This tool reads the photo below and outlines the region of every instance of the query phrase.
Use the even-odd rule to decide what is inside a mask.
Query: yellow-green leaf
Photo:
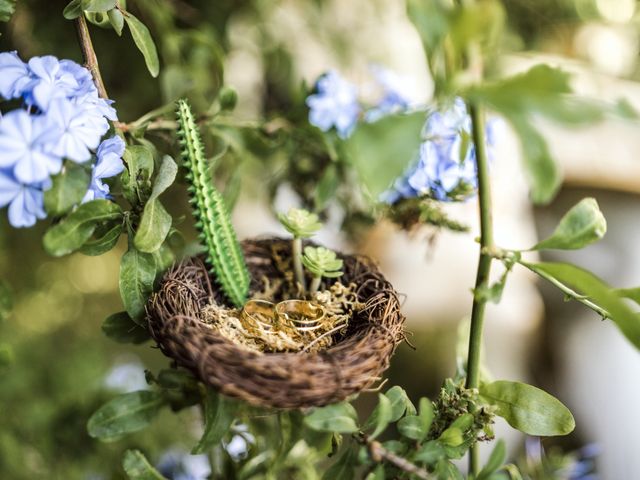
[[[481,385],[480,392],[482,399],[489,404],[495,406],[497,415],[503,417],[512,427],[529,435],[544,436],[566,435],[575,429],[575,421],[570,411],[557,398],[538,388],[524,383],[507,381],[497,381],[492,383]]]

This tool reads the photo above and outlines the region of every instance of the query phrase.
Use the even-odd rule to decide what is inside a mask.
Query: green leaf
[[[425,438],[428,432],[428,428],[422,418],[416,415],[409,415],[400,419],[397,425],[401,435],[414,440],[421,441]]]
[[[526,72],[504,79],[471,88],[466,95],[472,100],[484,103],[491,109],[503,115],[512,125],[520,138],[524,155],[524,166],[530,181],[533,202],[546,204],[555,194],[560,184],[560,177],[558,169],[550,155],[545,141],[531,123],[532,114],[538,113],[551,119],[566,123],[582,124],[602,119],[602,110],[589,103],[570,95],[569,75],[565,72],[545,65],[537,65]]]
[[[411,457],[414,462],[430,465],[436,464],[440,459],[445,457],[446,453],[445,449],[441,443],[435,440],[431,440],[422,445],[416,453]]]
[[[521,262],[522,265],[558,286],[566,293],[580,300],[591,308],[596,307],[597,311],[613,321],[624,335],[636,348],[640,349],[640,320],[635,312],[630,309],[618,293],[593,274],[574,265],[563,263],[539,263],[533,264]]]
[[[144,308],[148,298],[153,289],[153,284],[155,279],[156,267],[155,259],[151,254],[138,251],[132,248],[123,255],[120,266],[119,287],[122,300],[126,310],[133,320],[140,325],[144,325],[143,317],[145,312]]]
[[[419,415],[414,415],[410,414],[405,417],[400,419],[397,426],[401,435],[411,439],[421,441],[425,439],[431,426],[434,416],[433,403],[427,398],[421,398],[419,406]]]
[[[436,50],[441,44],[449,30],[449,13],[445,8],[443,2],[435,1],[407,0],[407,10],[408,16],[420,35],[422,42],[428,57],[431,57]]]
[[[409,414],[414,415],[416,411],[415,407],[408,397],[404,389],[398,386],[393,386],[385,394],[391,402],[392,411],[391,422],[396,422],[404,415],[405,411]]]
[[[156,177],[154,185],[149,199],[152,200],[156,199],[174,183],[178,170],[178,166],[171,156],[165,154]]]
[[[640,286],[635,288],[627,288],[615,289],[614,292],[620,297],[629,299],[633,301],[640,306]]]
[[[541,389],[523,383],[507,381],[497,381],[489,384],[481,384],[480,393],[483,400],[496,407],[496,414],[504,418],[512,427],[529,435],[542,436],[566,435],[575,429],[575,421],[570,411],[557,399]]]
[[[123,193],[126,199],[133,205],[145,204],[151,192],[151,184],[150,179],[154,169],[154,161],[153,154],[149,147],[141,145],[134,145],[126,148],[123,158],[127,168],[122,174],[122,181]]]
[[[8,22],[15,11],[16,0],[0,0],[0,22]]]
[[[80,248],[92,235],[98,224],[114,220],[122,220],[122,210],[117,204],[108,200],[98,199],[82,204],[75,210],[57,224],[51,227],[44,236],[43,240],[44,248],[50,255],[57,256],[62,256],[70,253]]]
[[[463,476],[456,466],[451,462],[445,459],[441,459],[438,463],[434,472],[436,475],[438,480],[462,480],[465,478]]]
[[[421,133],[425,120],[425,116],[423,112],[404,115],[391,115],[373,123],[365,123],[359,126],[346,143],[355,168],[361,180],[371,197],[377,201],[380,194],[390,187],[393,181],[404,172],[417,156],[418,151],[421,140]]]
[[[105,12],[116,7],[117,1],[115,0],[82,0],[81,4],[84,11],[91,12]]]
[[[366,480],[385,480],[385,471],[384,466],[383,464],[379,464],[375,469],[374,471],[369,473],[365,479]]]
[[[87,425],[88,432],[91,437],[106,441],[116,440],[124,435],[144,429],[150,424],[164,404],[162,397],[158,393],[151,391],[137,391],[124,394],[114,398],[98,409],[90,418]]]
[[[134,41],[137,47],[143,55],[148,69],[152,77],[157,77],[159,72],[159,60],[155,44],[147,27],[131,13],[127,12],[124,15],[125,20],[131,32]]]
[[[312,413],[305,417],[304,423],[310,428],[319,431],[324,431],[340,433],[353,433],[358,431],[357,414],[352,405],[347,402],[343,402],[314,409]]]
[[[123,230],[123,226],[122,221],[114,224],[109,224],[97,227],[93,234],[93,238],[85,242],[79,251],[85,255],[92,256],[96,256],[101,255],[114,248],[118,241]]]
[[[150,335],[148,331],[140,326],[131,319],[127,312],[118,312],[108,317],[102,324],[102,330],[105,335],[111,339],[119,343],[127,343],[140,344],[150,339]]]
[[[475,480],[489,480],[489,477],[501,467],[504,462],[506,458],[506,448],[504,440],[498,440],[486,464],[478,474]]]
[[[382,394],[378,394],[378,403],[365,425],[365,429],[370,428],[374,429],[369,438],[374,439],[385,430],[389,423],[391,422],[392,410],[391,402],[387,396]]]
[[[568,73],[541,63],[525,72],[503,79],[473,87],[469,92],[471,96],[488,104],[492,109],[501,113],[508,117],[527,115],[533,113],[538,113],[550,119],[565,123],[584,124],[599,120],[603,117],[603,112],[587,101],[571,94],[570,77]]]
[[[172,217],[165,209],[158,199],[159,195],[165,191],[174,181],[177,173],[178,168],[175,162],[169,155],[164,156],[153,187],[153,188],[144,209],[140,223],[134,239],[134,244],[137,249],[144,252],[152,253],[159,249],[167,236],[171,227],[172,221]]]
[[[123,468],[128,476],[129,480],[166,480],[166,478],[159,473],[149,462],[141,452],[137,450],[126,450],[123,460]]]
[[[355,469],[357,464],[358,452],[356,448],[351,447],[346,449],[336,461],[325,472],[322,477],[322,480],[353,480],[355,477]]]
[[[236,411],[237,404],[233,401],[209,388],[207,392],[205,407],[205,430],[199,442],[192,451],[192,454],[199,454],[207,451],[218,444],[222,440],[229,430],[234,420]]]
[[[169,232],[172,224],[172,218],[162,205],[159,200],[154,199],[147,202],[145,206],[139,226],[134,238],[134,245],[138,250],[143,252],[152,253],[159,249]]]
[[[534,203],[539,204],[547,204],[555,195],[560,187],[562,179],[557,165],[551,156],[546,143],[544,139],[536,129],[530,124],[528,120],[517,115],[508,118],[519,137],[523,152],[523,166],[531,188],[531,198]]]
[[[593,198],[585,198],[569,210],[563,217],[551,236],[535,245],[531,250],[554,249],[563,249],[565,250],[582,248],[601,239],[606,233],[607,226],[605,218],[599,208],[597,201]]]
[[[108,15],[109,21],[117,35],[121,37],[124,25],[124,17],[121,11],[115,8],[108,11]]]
[[[82,0],[73,0],[64,8],[63,13],[64,18],[68,20],[72,20],[82,15]]]

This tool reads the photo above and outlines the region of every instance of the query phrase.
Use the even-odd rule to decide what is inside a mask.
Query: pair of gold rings
[[[247,302],[241,311],[242,318],[251,323],[255,324],[264,330],[281,329],[284,327],[292,327],[301,332],[310,332],[322,328],[322,321],[326,315],[325,307],[316,303],[304,300],[286,300],[275,304],[265,300],[254,299]]]

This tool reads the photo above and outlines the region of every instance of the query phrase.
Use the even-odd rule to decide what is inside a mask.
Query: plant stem
[[[292,244],[292,250],[294,269],[295,276],[296,280],[301,286],[303,292],[306,292],[306,281],[303,268],[302,261],[302,239],[298,237],[294,237]]]
[[[427,471],[421,468],[402,457],[395,454],[387,449],[379,442],[370,438],[362,433],[358,438],[359,442],[363,444],[367,447],[369,454],[372,460],[377,463],[386,462],[407,473],[423,480],[428,480],[432,478]]]
[[[321,276],[316,276],[318,277],[313,277],[309,292],[313,294],[317,292],[321,282]]]
[[[85,66],[90,72],[92,76],[100,97],[104,99],[108,98],[104,83],[102,79],[96,54],[95,53],[86,20],[82,13],[75,21],[77,34],[84,60]]]
[[[490,186],[488,170],[488,162],[485,141],[485,129],[483,113],[478,105],[469,104],[472,123],[472,132],[476,155],[478,188],[478,197],[480,224],[480,254],[477,271],[472,309],[467,368],[466,388],[475,389],[479,387],[480,358],[486,298],[478,293],[488,287],[492,258],[489,253],[493,247],[493,235]],[[469,470],[474,476],[478,474],[479,466],[477,444],[474,444],[471,448],[469,456]]]

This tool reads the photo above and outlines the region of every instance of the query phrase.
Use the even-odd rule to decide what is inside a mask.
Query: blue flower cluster
[[[53,56],[33,57],[25,64],[15,52],[1,52],[0,57],[0,98],[6,100],[21,99],[21,107],[4,114],[0,119],[0,208],[8,205],[9,223],[15,227],[28,227],[46,216],[43,199],[45,190],[51,186],[51,176],[61,172],[64,160],[84,164],[96,157],[91,181],[83,201],[108,197],[109,187],[103,183],[103,179],[119,174],[125,168],[122,161],[125,145],[121,137],[115,136],[102,141],[110,126],[109,121],[118,120],[111,101],[100,98],[89,71],[71,60],[59,60]]]
[[[409,98],[404,95],[403,90],[405,90],[402,79],[395,73],[378,66],[373,66],[372,71],[375,81],[382,92],[381,97],[374,106],[365,111],[365,107],[360,103],[358,88],[335,71],[330,71],[321,76],[316,85],[316,92],[307,98],[306,103],[309,108],[309,122],[325,132],[335,128],[340,138],[348,138],[353,132],[359,119],[363,117],[366,122],[374,122],[387,115],[407,111],[411,105]]]
[[[457,97],[452,106],[444,110],[434,110],[429,113],[423,129],[424,142],[420,145],[418,161],[401,177],[396,180],[392,188],[382,195],[382,200],[390,204],[396,203],[400,200],[427,195],[439,201],[452,201],[464,199],[475,194],[477,186],[475,149],[471,139],[471,120],[463,100]],[[492,156],[491,148],[494,144],[493,123],[488,122],[486,134],[490,157]]]

